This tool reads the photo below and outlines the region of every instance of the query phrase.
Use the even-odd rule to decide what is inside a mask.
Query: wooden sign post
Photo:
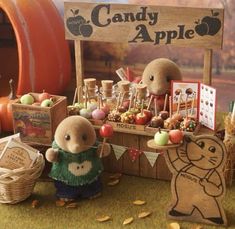
[[[197,136],[185,135],[183,145],[176,145],[166,146],[164,155],[166,160],[167,165],[172,174],[171,187],[172,198],[170,206],[167,212],[167,216],[172,219],[206,223],[216,225],[227,225],[227,221],[222,204],[222,200],[225,195],[226,189],[224,174],[224,169],[227,157],[226,149],[222,141],[215,136],[209,135],[201,135]],[[161,146],[157,146],[154,142],[154,140],[150,140],[147,145],[150,147],[159,150],[163,149]]]
[[[213,50],[222,48],[223,29],[224,9],[196,8],[160,6],[148,6],[121,4],[97,3],[65,2],[64,18],[66,39],[75,40],[76,61],[77,81],[78,87],[82,84],[83,72],[81,40],[93,41],[114,42],[139,43],[144,44],[151,43],[153,46],[166,45],[189,47],[197,47],[205,49],[204,58],[203,83],[211,85],[211,80],[212,58]]]

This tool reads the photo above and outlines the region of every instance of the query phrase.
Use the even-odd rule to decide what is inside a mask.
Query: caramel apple
[[[165,95],[164,106],[163,111],[160,112],[159,115],[163,120],[165,120],[169,117],[169,113],[166,109],[168,97],[168,94]]]
[[[159,116],[155,116],[151,119],[150,123],[150,126],[154,128],[160,128],[158,127],[163,128],[164,126],[164,120]]]

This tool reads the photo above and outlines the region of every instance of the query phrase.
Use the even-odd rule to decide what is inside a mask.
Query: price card
[[[0,156],[2,152],[6,145],[10,139],[17,139],[15,140],[20,141],[20,134],[18,133],[16,134],[2,138],[0,140]]]
[[[24,167],[25,168],[29,168],[31,167],[38,156],[38,151],[35,149],[13,138],[10,138],[4,148],[1,154],[0,159],[0,167],[1,167],[9,169],[15,169]]]
[[[216,89],[210,86],[204,84],[200,84],[200,93],[199,118],[199,122],[201,122],[201,124],[213,130],[215,130],[216,124]]]

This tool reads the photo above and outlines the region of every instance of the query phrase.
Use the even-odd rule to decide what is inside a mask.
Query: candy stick
[[[133,94],[132,92],[130,99],[128,110],[129,112],[132,106]]]
[[[188,104],[188,94],[187,94],[185,102],[185,110],[186,120],[188,117],[188,109],[187,104],[188,106],[187,102]]]
[[[134,101],[133,105],[134,109],[136,107],[136,103],[137,99],[138,91],[137,92],[136,90],[134,99],[133,103]]]
[[[74,105],[76,101],[77,94],[78,90],[78,88],[76,87],[73,99],[73,101],[72,105],[74,106]]]
[[[169,96],[169,116],[171,119],[172,115],[172,105],[171,96]]]
[[[157,100],[158,99],[154,98],[154,111],[156,117],[157,115]]]
[[[144,104],[144,99],[142,99],[141,104],[141,116],[143,116]]]
[[[120,106],[121,95],[120,91],[119,93],[116,106],[115,110],[118,110],[119,105]]]
[[[182,94],[180,93],[178,97],[177,111],[176,113],[178,114],[179,112],[181,102],[181,98]]]
[[[168,98],[168,94],[165,95],[164,106],[163,111],[166,111],[166,107]]]
[[[153,95],[151,95],[147,108],[148,111],[150,109],[150,105],[151,105],[153,99]]]
[[[101,126],[99,133],[100,133],[101,137],[103,137],[102,147],[100,153],[100,157],[102,157],[105,143],[106,143],[107,139],[108,138],[112,136],[113,134],[113,127],[109,124],[103,124],[105,125]]]
[[[191,116],[193,116],[194,110],[194,106],[195,96],[197,95],[194,94],[191,106]]]
[[[87,103],[88,93],[88,89],[86,85],[85,88],[85,109],[87,109]]]

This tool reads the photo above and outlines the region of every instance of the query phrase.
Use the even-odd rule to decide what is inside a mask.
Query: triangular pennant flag
[[[128,152],[130,157],[133,163],[137,158],[138,160],[139,156],[139,155],[143,152],[135,148],[131,147],[132,148],[128,148]]]
[[[152,152],[144,151],[144,153],[147,159],[151,165],[153,167],[160,153]]]
[[[119,160],[122,155],[123,155],[126,150],[126,148],[122,146],[112,144],[112,145],[114,152],[115,155],[117,160]]]

